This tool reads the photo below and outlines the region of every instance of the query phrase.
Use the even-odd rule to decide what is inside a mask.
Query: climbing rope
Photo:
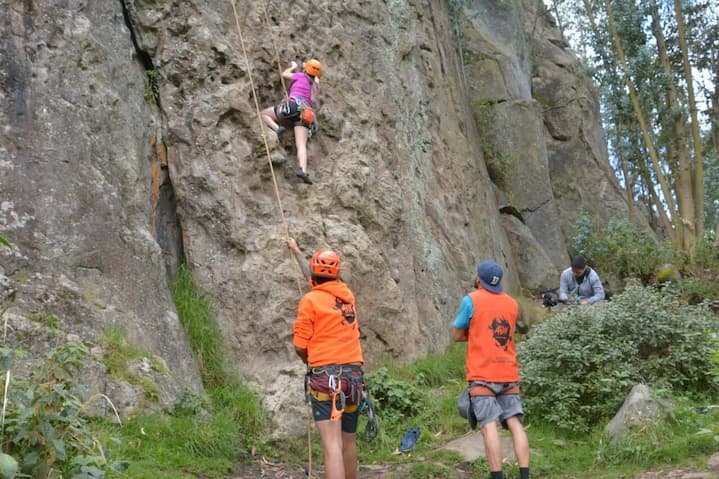
[[[282,205],[281,197],[274,169],[271,158],[270,150],[267,138],[265,125],[261,117],[260,108],[252,73],[252,69],[247,51],[245,45],[244,38],[240,24],[235,0],[230,0],[232,6],[235,23],[239,37],[243,54],[245,59],[257,117],[264,145],[269,167],[271,172],[275,195],[283,226],[286,238],[289,239],[289,229]],[[299,277],[296,278],[297,287],[300,294],[302,294]],[[296,270],[302,275],[299,265],[296,265]]]
[[[277,181],[271,159],[269,144],[267,140],[265,124],[262,120],[260,110],[259,103],[252,75],[252,69],[246,48],[238,15],[235,0],[230,0],[232,7],[236,27],[239,37],[243,54],[245,59],[257,117],[271,173],[276,199],[280,213],[286,237],[289,239],[289,229],[287,221],[285,217]],[[311,425],[312,415],[310,406],[308,401],[307,405],[308,411],[308,470],[307,472],[308,478],[312,478],[312,459],[311,436]],[[274,37],[270,29],[272,37],[272,41],[275,51],[278,68],[280,69],[280,76],[283,88],[286,95],[286,89],[284,81],[281,74],[281,68],[278,51],[274,41]],[[262,8],[269,29],[269,20],[264,0],[262,0]],[[296,277],[296,281],[298,292],[302,294],[299,277]],[[296,270],[302,275],[299,264],[293,260],[296,265]]]

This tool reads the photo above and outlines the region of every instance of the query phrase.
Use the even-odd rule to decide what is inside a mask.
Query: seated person
[[[560,278],[560,285],[558,297],[559,301],[565,303],[569,302],[571,296],[576,297],[581,305],[589,305],[601,300],[605,299],[605,292],[601,281],[597,273],[591,268],[587,266],[586,259],[580,255],[574,257],[571,263],[571,267],[562,272]]]

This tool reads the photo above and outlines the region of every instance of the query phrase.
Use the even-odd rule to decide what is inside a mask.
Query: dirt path
[[[298,465],[278,464],[260,461],[261,462],[243,467],[241,471],[230,477],[230,479],[307,479],[307,465]],[[408,465],[362,465],[358,479],[413,479]],[[466,479],[479,476],[471,476],[471,467],[467,464],[457,464],[452,476],[442,475],[441,478]],[[313,467],[312,479],[324,479],[321,463]]]
[[[242,470],[227,479],[307,479],[307,465],[297,465],[274,463],[264,460],[260,460],[253,464],[245,466]],[[645,472],[633,477],[622,476],[616,479],[719,479],[719,473],[685,468],[677,468],[675,469],[659,469]],[[410,465],[364,465],[360,467],[359,479],[415,479],[410,472]],[[445,467],[443,474],[435,476],[439,479],[484,479],[484,476],[472,470],[469,463],[461,463]],[[321,464],[313,465],[312,479],[324,479]],[[566,477],[563,479],[591,479],[593,475],[589,474],[573,477]]]

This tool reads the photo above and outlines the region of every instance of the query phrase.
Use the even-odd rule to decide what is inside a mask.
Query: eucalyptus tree
[[[555,14],[562,16],[563,32],[585,58],[589,70],[599,86],[603,115],[614,167],[630,198],[648,202],[656,214],[662,231],[680,248],[691,255],[698,240],[704,237],[705,224],[716,231],[719,184],[717,168],[719,97],[719,78],[717,13],[719,0],[547,0],[548,6]]]

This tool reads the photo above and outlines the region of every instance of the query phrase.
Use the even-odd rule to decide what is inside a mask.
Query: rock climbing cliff
[[[41,311],[57,315],[64,331],[92,342],[107,328],[120,327],[131,343],[163,359],[176,382],[165,389],[168,404],[186,387],[200,389],[198,373],[168,293],[167,280],[185,259],[198,283],[211,296],[231,363],[259,394],[278,422],[278,435],[301,428],[301,385],[304,367],[294,354],[290,339],[297,301],[306,288],[285,245],[286,227],[307,253],[320,246],[333,247],[344,259],[343,277],[356,293],[366,359],[371,367],[384,352],[410,359],[446,346],[459,299],[470,287],[476,262],[492,257],[506,268],[505,285],[512,291],[554,286],[567,257],[566,236],[579,211],[622,215],[627,207],[608,165],[595,92],[538,0],[449,2],[443,1],[237,1],[235,18],[232,1],[79,0],[35,2],[0,0],[0,122],[0,231],[16,248],[0,253],[2,286],[19,292],[10,319],[44,334],[31,313]],[[282,98],[279,70],[311,56],[322,60],[321,97],[317,113],[320,130],[309,144],[310,187],[295,177],[295,150],[291,131],[278,137],[258,124],[252,86],[262,108]],[[40,351],[50,342],[30,341]],[[270,148],[269,160],[261,135],[266,135]]]

